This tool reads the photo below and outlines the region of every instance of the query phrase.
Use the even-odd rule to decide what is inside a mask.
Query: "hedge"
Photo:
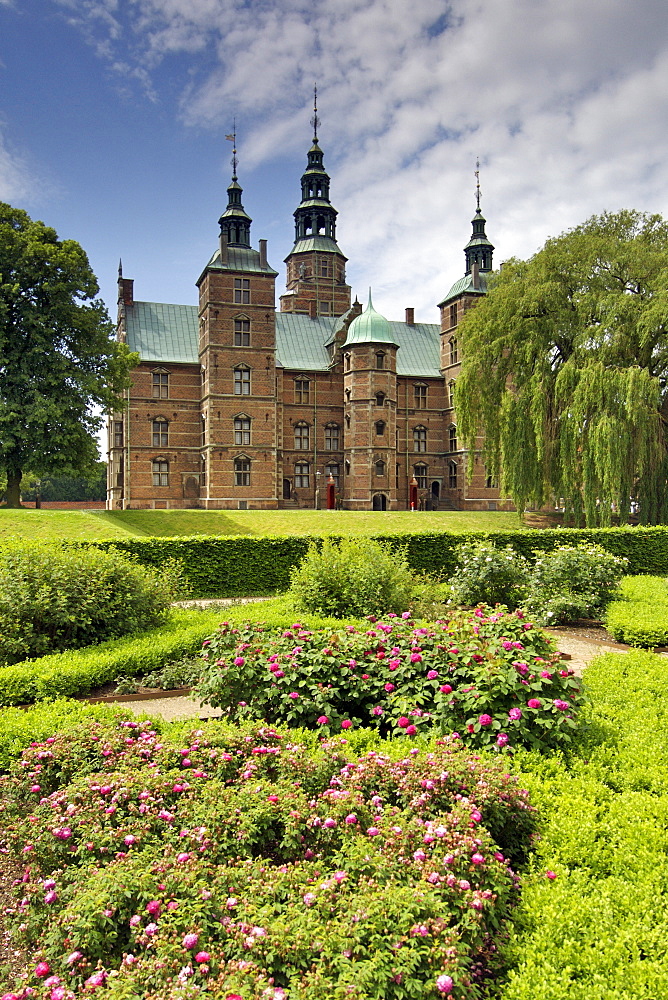
[[[170,558],[180,559],[195,597],[266,595],[288,589],[291,569],[302,561],[310,543],[322,545],[322,537],[248,537],[194,536],[173,538],[139,538],[69,543],[75,545],[93,545],[105,548],[114,547],[136,556],[141,563],[158,569]],[[456,567],[455,549],[460,543],[485,540],[502,546],[510,545],[530,560],[534,550],[548,551],[565,544],[598,543],[612,553],[629,558],[629,572],[633,574],[653,574],[668,573],[668,526],[626,527],[595,529],[519,529],[515,531],[451,533],[444,532],[416,533],[404,535],[372,536],[393,549],[405,549],[410,567],[420,571],[451,576]]]
[[[619,641],[635,646],[652,648],[658,646],[668,645],[668,582],[664,577],[648,576],[627,577],[622,581],[621,590],[622,598],[611,603],[606,610],[605,623],[610,634]]]
[[[500,1000],[643,1000],[668,996],[668,707],[664,696],[668,683],[668,658],[638,651],[625,654],[607,654],[596,659],[583,675],[592,701],[588,741],[570,762],[556,756],[541,760],[535,754],[519,754],[520,778],[541,818],[531,874],[523,878],[523,891],[509,942],[501,950],[512,971],[498,994]]]
[[[86,694],[96,687],[113,681],[119,676],[137,676],[159,669],[169,662],[199,652],[204,639],[213,633],[221,621],[260,621],[271,626],[287,627],[297,619],[289,600],[277,598],[272,601],[212,609],[174,608],[168,624],[136,635],[106,642],[97,645],[25,661],[0,668],[0,706],[26,705],[44,699]],[[306,625],[340,628],[348,624],[359,624],[358,619],[334,619],[300,614],[298,619]]]
[[[97,645],[20,662],[0,669],[0,705],[10,706],[28,704],[41,699],[84,694],[96,687],[115,680],[118,675],[134,676],[160,668],[167,662],[198,651],[204,639],[224,616],[219,609],[214,612],[188,609],[173,609],[170,623],[134,636],[108,641]]]

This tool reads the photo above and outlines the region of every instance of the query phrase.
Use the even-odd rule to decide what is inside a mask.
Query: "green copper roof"
[[[336,252],[345,260],[347,260],[334,240],[328,237],[317,236],[315,237],[309,237],[297,240],[294,245],[290,253],[292,254],[302,252],[317,251]]]
[[[268,264],[261,266],[259,251],[249,248],[231,245],[227,249],[227,261],[224,265],[221,261],[220,249],[216,250],[205,269],[237,271],[247,273],[258,273],[277,276],[277,272]]]
[[[127,342],[130,349],[138,352],[143,361],[153,362],[198,364],[198,307],[190,305],[174,305],[136,301],[133,306],[126,307]],[[276,359],[279,366],[289,370],[326,371],[331,363],[327,347],[341,323],[340,318],[322,317],[312,319],[305,315],[277,312],[276,317]],[[421,377],[438,377],[440,373],[439,339],[440,327],[436,324],[389,322],[390,340],[400,348],[397,353],[397,373],[404,376]]]
[[[450,301],[463,293],[482,295],[487,293],[487,281],[488,275],[484,272],[479,272],[478,281],[479,287],[474,289],[473,282],[473,274],[470,273],[461,278],[452,286],[447,294],[442,301],[437,304],[441,307]]]
[[[395,344],[390,325],[387,319],[375,310],[372,302],[371,291],[369,291],[369,298],[367,306],[363,313],[356,317],[350,325],[344,348],[355,344],[378,343]]]
[[[125,307],[127,342],[130,350],[138,352],[142,361],[182,363],[198,363],[198,309],[194,306],[135,301],[133,305]]]

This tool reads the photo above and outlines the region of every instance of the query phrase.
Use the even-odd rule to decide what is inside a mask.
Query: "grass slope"
[[[377,512],[296,510],[284,511],[214,511],[192,510],[157,511],[46,511],[1,509],[0,514],[0,540],[13,536],[48,539],[121,538],[131,536],[247,535],[252,536],[336,535],[403,534],[418,531],[436,531],[449,532],[515,530],[522,524],[514,512],[456,512],[450,511],[413,513],[405,511]]]

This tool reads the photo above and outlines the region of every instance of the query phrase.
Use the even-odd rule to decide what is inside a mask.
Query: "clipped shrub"
[[[220,621],[220,611],[202,611],[195,609],[173,609],[165,623],[140,635],[108,641],[93,647],[53,654],[34,660],[20,662],[0,668],[0,705],[11,706],[28,704],[41,699],[86,694],[94,688],[115,680],[120,675],[135,676],[164,667],[165,663],[200,651],[203,640]]]
[[[260,718],[272,723],[287,723],[330,733],[362,726],[374,727],[385,735],[412,734],[435,727],[444,733],[457,731],[468,745],[500,748],[519,744],[543,749],[569,741],[582,697],[578,680],[571,671],[561,668],[552,641],[517,614],[479,610],[422,628],[406,618],[375,619],[366,627],[308,628],[299,623],[285,630],[267,629],[250,622],[236,626],[225,622],[205,643],[205,667],[196,693],[203,701],[225,709],[231,719]]]
[[[483,996],[485,982],[499,973],[495,937],[504,932],[518,893],[512,858],[525,859],[536,819],[525,792],[503,763],[470,756],[457,739],[441,739],[426,751],[386,753],[382,747],[356,757],[342,739],[307,744],[293,731],[219,724],[184,733],[175,744],[144,723],[125,722],[116,727],[91,723],[28,748],[4,784],[0,806],[4,839],[26,867],[13,920],[30,960],[22,983],[36,1000],[50,1000],[63,980],[68,995],[89,996],[100,986],[110,1000],[148,996],[167,1000],[204,995],[213,999],[282,1000],[287,996],[389,1000],[447,995],[457,998]]]
[[[605,624],[607,629],[616,640],[635,646],[651,648],[668,645],[668,580],[661,577],[637,576],[623,578],[620,589],[620,599],[609,604],[605,613]]]
[[[458,605],[473,606],[480,604],[503,604],[512,607],[517,607],[525,593],[528,570],[528,563],[510,544],[502,548],[482,541],[461,544],[457,550],[458,568],[448,581],[452,600]]]
[[[311,544],[304,560],[291,575],[290,594],[298,610],[316,612],[337,617],[405,612],[409,605],[413,588],[413,575],[403,552],[390,550],[379,542],[368,538],[341,539],[340,541],[324,538],[322,546]]]
[[[581,618],[598,617],[606,606],[618,591],[620,581],[628,565],[627,558],[613,555],[600,546],[594,544],[583,546],[562,546],[548,553],[538,553],[528,581],[528,593],[523,605],[526,611],[540,624],[566,623]]]
[[[94,548],[73,548],[61,544],[19,541],[0,547],[0,663],[8,664],[58,651],[78,648],[154,626],[165,620],[174,592],[174,578],[168,567],[163,574],[155,574],[116,551],[105,552]]]

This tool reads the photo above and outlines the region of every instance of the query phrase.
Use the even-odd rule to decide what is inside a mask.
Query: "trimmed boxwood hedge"
[[[141,563],[158,569],[170,558],[180,559],[195,596],[230,596],[265,595],[286,590],[289,585],[290,572],[304,557],[311,543],[322,544],[322,537],[248,537],[194,536],[173,538],[140,538],[70,543],[74,545],[93,545],[105,548],[113,547],[136,556]],[[442,532],[416,533],[404,535],[372,536],[393,549],[405,549],[410,566],[416,570],[450,576],[456,568],[456,547],[462,543],[482,540],[503,546],[510,545],[530,560],[534,550],[549,551],[563,544],[574,545],[595,542],[611,552],[629,559],[629,574],[668,573],[668,526],[626,527],[595,529],[519,529],[515,531],[452,533]]]
[[[650,576],[625,577],[621,585],[621,599],[611,603],[606,610],[605,623],[610,634],[617,640],[634,646],[651,648],[668,645],[668,580],[662,577]]]

